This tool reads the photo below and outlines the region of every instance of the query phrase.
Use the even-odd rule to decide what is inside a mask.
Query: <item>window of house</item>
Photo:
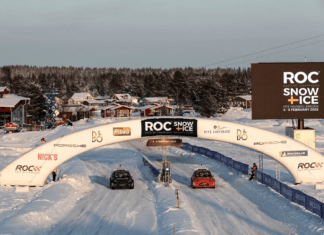
[[[129,110],[125,109],[121,109],[120,111],[119,109],[117,113],[119,117],[125,117],[129,116]]]

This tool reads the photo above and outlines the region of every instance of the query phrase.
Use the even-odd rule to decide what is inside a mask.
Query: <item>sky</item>
[[[250,67],[251,63],[268,62],[304,62],[307,55],[307,62],[324,62],[324,0],[284,0],[280,1],[252,0],[204,0],[200,1],[186,0],[91,0],[59,0],[53,1],[27,0],[0,0],[0,66],[12,65],[97,67],[163,68],[188,67],[213,69],[219,67]],[[314,37],[322,36],[291,45],[244,57],[250,54]]]

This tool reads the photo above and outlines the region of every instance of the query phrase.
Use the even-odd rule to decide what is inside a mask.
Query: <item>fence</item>
[[[150,160],[148,160],[144,155],[143,158],[143,162],[145,166],[149,166],[150,169],[153,174],[153,175],[157,177],[160,173],[160,171],[156,168],[155,168]]]
[[[292,202],[296,203],[302,206],[307,210],[310,211],[324,219],[324,203],[322,203],[316,199],[300,191],[290,187],[289,186],[262,172],[256,171],[255,175],[255,179],[259,182],[271,188]],[[188,143],[183,143],[182,149],[189,150],[195,153],[197,153],[205,156],[220,162],[237,171],[247,175],[248,173],[249,165],[236,161],[231,158],[227,157],[220,153],[216,151],[212,151],[206,148],[202,147],[195,146]]]

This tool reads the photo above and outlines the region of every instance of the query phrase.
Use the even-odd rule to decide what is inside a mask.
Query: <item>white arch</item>
[[[159,123],[154,126],[163,132],[149,132],[151,136],[158,135],[176,135],[185,136],[189,133],[193,137],[226,142],[239,145],[250,148],[263,153],[271,157],[282,164],[290,173],[296,183],[307,182],[322,182],[324,178],[322,165],[324,161],[324,157],[313,149],[291,138],[260,129],[235,123],[206,119],[176,117],[164,118],[150,118],[140,119],[111,123],[94,127],[64,136],[37,147],[31,150],[12,162],[0,171],[0,185],[10,185],[43,186],[47,178],[52,171],[64,162],[77,155],[95,148],[118,142],[131,140],[144,137],[145,123],[148,131],[155,127],[149,123],[160,122],[164,125],[164,129]],[[282,156],[282,153],[292,154],[294,150],[307,152],[307,156],[302,156],[301,152],[299,156]],[[184,128],[182,124],[190,124]],[[179,125],[181,129],[174,129]]]

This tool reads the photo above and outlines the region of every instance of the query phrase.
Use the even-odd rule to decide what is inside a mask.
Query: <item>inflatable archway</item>
[[[295,183],[308,182],[322,182],[324,179],[323,168],[324,157],[313,149],[291,138],[253,127],[223,121],[203,119],[176,117],[168,118],[152,118],[140,119],[111,123],[91,128],[70,134],[54,140],[33,149],[23,155],[1,170],[0,175],[0,185],[43,186],[50,173],[61,164],[75,156],[82,153],[102,146],[119,142],[131,140],[143,137],[156,136],[164,135],[194,137],[219,141],[235,144],[247,147],[263,153],[271,157],[282,164],[290,173],[294,177]]]

